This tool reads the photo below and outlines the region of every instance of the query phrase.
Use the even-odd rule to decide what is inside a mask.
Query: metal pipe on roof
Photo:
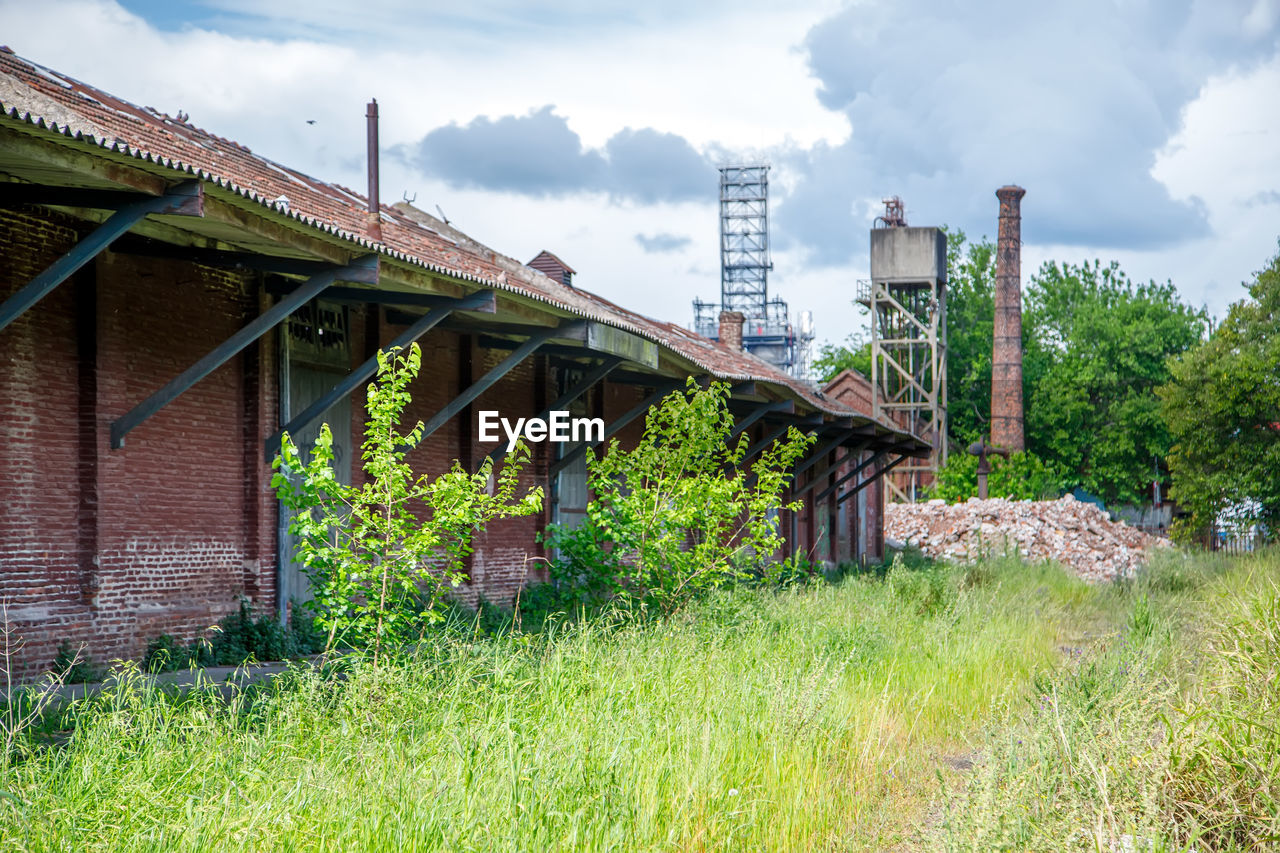
[[[366,113],[367,125],[368,198],[367,235],[377,242],[382,242],[379,189],[379,151],[378,128],[378,107],[376,98],[369,102]]]

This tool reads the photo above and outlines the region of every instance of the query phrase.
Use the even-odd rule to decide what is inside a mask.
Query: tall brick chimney
[[[743,329],[746,315],[738,311],[722,310],[719,316],[719,325],[718,338],[721,343],[734,350],[743,350]]]
[[[1020,200],[1025,194],[1024,188],[1008,185],[997,190],[996,195],[1000,202],[996,266],[991,408],[991,444],[1011,452],[1025,451],[1022,367],[1023,363],[1020,270]]]

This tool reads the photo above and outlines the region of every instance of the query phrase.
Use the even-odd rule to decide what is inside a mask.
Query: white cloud
[[[849,201],[868,193],[899,193],[929,221],[949,223],[972,232],[988,218],[993,188],[1012,181],[1028,188],[1023,236],[1032,242],[1166,249],[1209,232],[1199,197],[1174,198],[1150,172],[1156,153],[1177,129],[1181,110],[1213,71],[1276,55],[1276,32],[1258,30],[1254,5],[1244,0],[1190,0],[1177,4],[1117,3],[1095,0],[1049,6],[1004,0],[963,5],[927,0],[851,4],[815,26],[804,40],[824,104],[847,115],[853,131],[844,144],[815,146],[784,164],[802,175],[777,215],[782,238],[813,249],[816,261],[841,264],[853,257],[846,233],[858,224],[849,211]]]
[[[1207,81],[1196,99],[1182,112],[1182,126],[1158,155],[1152,172],[1178,198],[1200,198],[1210,205],[1216,228],[1230,229],[1232,217],[1224,216],[1230,208],[1240,208],[1261,191],[1280,191],[1280,159],[1275,155],[1280,146],[1280,56],[1251,70],[1234,69]]]
[[[1056,203],[1084,217],[1115,202],[1087,191],[1101,183],[1082,179],[1125,145],[1129,170],[1177,203],[1201,205],[1211,233],[1158,250],[1029,243],[1024,251],[1024,275],[1042,259],[1118,258],[1134,278],[1173,279],[1192,300],[1220,310],[1275,249],[1280,210],[1265,193],[1277,190],[1277,60],[1208,78],[1214,64],[1194,57],[1230,57],[1241,44],[1253,54],[1275,56],[1276,2],[1254,0],[1233,17],[1206,0],[1185,0],[1183,19],[1146,5],[1150,14],[1110,19],[1096,8],[1090,21],[1070,3],[1027,23],[1027,32],[983,30],[1003,15],[1014,21],[1025,4],[994,5],[961,26],[930,18],[925,6],[863,1],[836,16],[836,0],[819,0],[793,12],[769,3],[577,4],[431,4],[423,20],[402,0],[370,0],[358,21],[336,0],[261,5],[274,15],[263,26],[230,16],[239,0],[224,0],[214,23],[163,32],[108,0],[0,1],[5,41],[20,54],[138,103],[189,113],[194,123],[322,179],[364,187],[364,102],[379,97],[384,148],[417,142],[434,128],[554,105],[586,147],[598,148],[627,126],[678,134],[705,152],[756,150],[774,158],[774,199],[795,207],[811,204],[805,238],[845,246],[839,265],[819,268],[801,242],[787,250],[777,239],[772,291],[818,316],[818,339],[839,340],[863,322],[851,303],[853,282],[866,275],[867,230],[882,195],[903,194],[914,224],[959,224],[974,238],[995,232],[995,187],[1009,180],[1025,180],[1028,235]],[[385,156],[382,195],[389,202],[416,193],[424,210],[440,204],[459,228],[522,261],[550,248],[580,271],[579,284],[636,310],[687,324],[693,297],[715,299],[718,292],[716,186],[708,186],[706,201],[644,205],[611,201],[605,192],[537,201],[491,191],[453,189]],[[827,31],[867,42],[833,41],[818,64],[828,108],[820,103],[801,42],[823,20]],[[1032,172],[992,150],[1009,140],[1028,157],[1046,143],[1053,168]],[[635,234],[687,234],[692,242],[673,252],[646,253]],[[880,44],[895,17],[914,10],[896,42]],[[520,33],[538,13],[546,17],[530,37]],[[1131,212],[1139,223],[1155,213],[1140,206]],[[350,39],[335,34],[345,23],[354,29]],[[1008,55],[1000,47],[1024,38]]]
[[[1181,113],[1181,126],[1156,156],[1152,172],[1175,199],[1196,200],[1206,209],[1211,234],[1159,252],[1058,245],[1031,246],[1024,250],[1024,272],[1032,272],[1045,259],[1077,261],[1092,258],[1117,259],[1134,279],[1172,280],[1187,300],[1222,316],[1230,303],[1246,296],[1242,286],[1276,254],[1280,228],[1280,123],[1280,56],[1250,69],[1235,69],[1207,80],[1196,97]]]
[[[333,134],[343,122],[356,128],[351,138],[359,139],[361,109],[352,109],[374,94],[384,106],[384,135],[392,142],[413,140],[450,121],[465,123],[478,116],[518,115],[552,102],[589,147],[598,147],[625,127],[647,126],[681,135],[699,147],[715,142],[741,147],[840,139],[848,130],[843,118],[820,107],[802,57],[790,49],[814,19],[814,13],[756,10],[716,23],[698,17],[668,29],[604,31],[585,41],[566,31],[565,44],[488,36],[477,50],[476,38],[414,27],[412,15],[401,19],[392,47],[222,33],[194,27],[163,33],[109,0],[60,0],[39,4],[8,0],[0,4],[10,45],[20,54],[132,99],[180,102],[196,121],[250,138],[275,141],[268,123],[290,124],[324,115],[329,121],[324,133]],[[396,7],[375,3],[362,20],[395,19]],[[292,151],[267,152],[282,158]]]

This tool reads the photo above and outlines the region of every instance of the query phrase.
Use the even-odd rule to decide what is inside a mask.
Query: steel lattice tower
[[[741,311],[747,318],[765,318],[768,314],[767,276],[772,267],[768,243],[768,165],[750,165],[720,167],[721,305],[723,310]]]
[[[719,339],[718,320],[721,311],[738,311],[743,315],[742,348],[798,378],[807,380],[814,332],[811,312],[801,312],[798,323],[792,324],[787,302],[779,297],[768,298],[768,275],[772,268],[768,238],[768,164],[720,166],[720,220],[721,298],[719,304],[693,300],[695,331],[714,340]]]

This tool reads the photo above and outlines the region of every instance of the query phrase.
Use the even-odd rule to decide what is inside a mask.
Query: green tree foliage
[[[1169,379],[1168,358],[1186,352],[1204,337],[1207,315],[1182,303],[1173,284],[1134,284],[1114,262],[1105,266],[1096,261],[1078,266],[1046,263],[1031,280],[1026,292],[1024,316],[1026,351],[1024,368],[1027,449],[1065,469],[1076,483],[1110,503],[1141,501],[1155,474],[1156,462],[1167,457],[1172,440],[1163,420],[1155,390]]]
[[[648,413],[644,435],[634,450],[624,450],[614,438],[601,458],[589,460],[589,483],[594,495],[588,506],[586,521],[575,530],[553,530],[550,539],[570,565],[557,567],[557,573],[604,592],[638,598],[668,614],[700,592],[761,571],[782,544],[775,518],[779,509],[797,509],[798,504],[783,505],[781,498],[791,467],[813,440],[793,428],[749,466],[742,465],[748,444],[745,436],[733,444],[728,439],[735,423],[727,405],[729,386],[718,382],[702,390],[690,378],[687,390],[673,392]]]
[[[1045,462],[1030,452],[1014,453],[1008,460],[998,456],[989,457],[992,469],[988,477],[988,497],[993,498],[1007,498],[1017,500],[1035,500],[1056,499],[1066,490],[1068,473],[1060,466],[1052,462]],[[945,500],[951,503],[961,502],[978,495],[977,480],[978,457],[961,452],[951,454],[946,465],[941,468],[931,492],[931,497]]]
[[[1232,509],[1238,521],[1261,522],[1272,539],[1280,528],[1280,253],[1276,254],[1249,287],[1249,298],[1232,305],[1226,319],[1206,342],[1171,362],[1172,380],[1160,389],[1162,412],[1175,443],[1170,458],[1174,496],[1191,515],[1175,531],[1186,538],[1209,525],[1225,510]]]
[[[855,333],[848,336],[843,344],[824,343],[819,347],[819,351],[813,362],[813,370],[823,384],[829,382],[845,370],[853,370],[866,377],[871,377],[871,344],[862,333]]]
[[[994,307],[995,246],[985,238],[977,243],[968,243],[962,230],[948,230],[947,334],[948,356],[947,369],[949,432],[953,453],[988,435],[989,429]]]
[[[1204,334],[1206,316],[1180,302],[1172,284],[1133,284],[1114,262],[1106,267],[1096,262],[1077,266],[1048,263],[1028,282],[1023,296],[1023,375],[1027,449],[1067,486],[1080,485],[1110,502],[1139,501],[1155,473],[1155,464],[1169,453],[1170,437],[1161,420],[1154,389],[1169,378],[1165,360],[1193,346]],[[948,232],[948,284],[947,307],[949,427],[953,459],[989,430],[994,309],[995,247],[988,239],[969,244],[960,230]]]
[[[367,390],[368,419],[362,453],[366,483],[346,486],[337,479],[333,466],[332,434],[324,425],[308,463],[286,433],[272,484],[291,516],[290,532],[300,537],[297,554],[313,585],[316,622],[328,632],[326,651],[339,642],[373,646],[375,663],[385,646],[395,646],[420,639],[428,624],[441,618],[438,609],[443,588],[460,583],[473,535],[493,519],[531,514],[541,509],[542,491],[536,487],[517,500],[518,478],[529,457],[527,448],[519,444],[494,479],[489,459],[472,475],[455,462],[453,468],[435,478],[415,477],[404,456],[422,437],[423,423],[401,433],[400,420],[411,398],[408,387],[421,368],[421,351],[415,343],[409,351],[378,352],[379,375]]]

